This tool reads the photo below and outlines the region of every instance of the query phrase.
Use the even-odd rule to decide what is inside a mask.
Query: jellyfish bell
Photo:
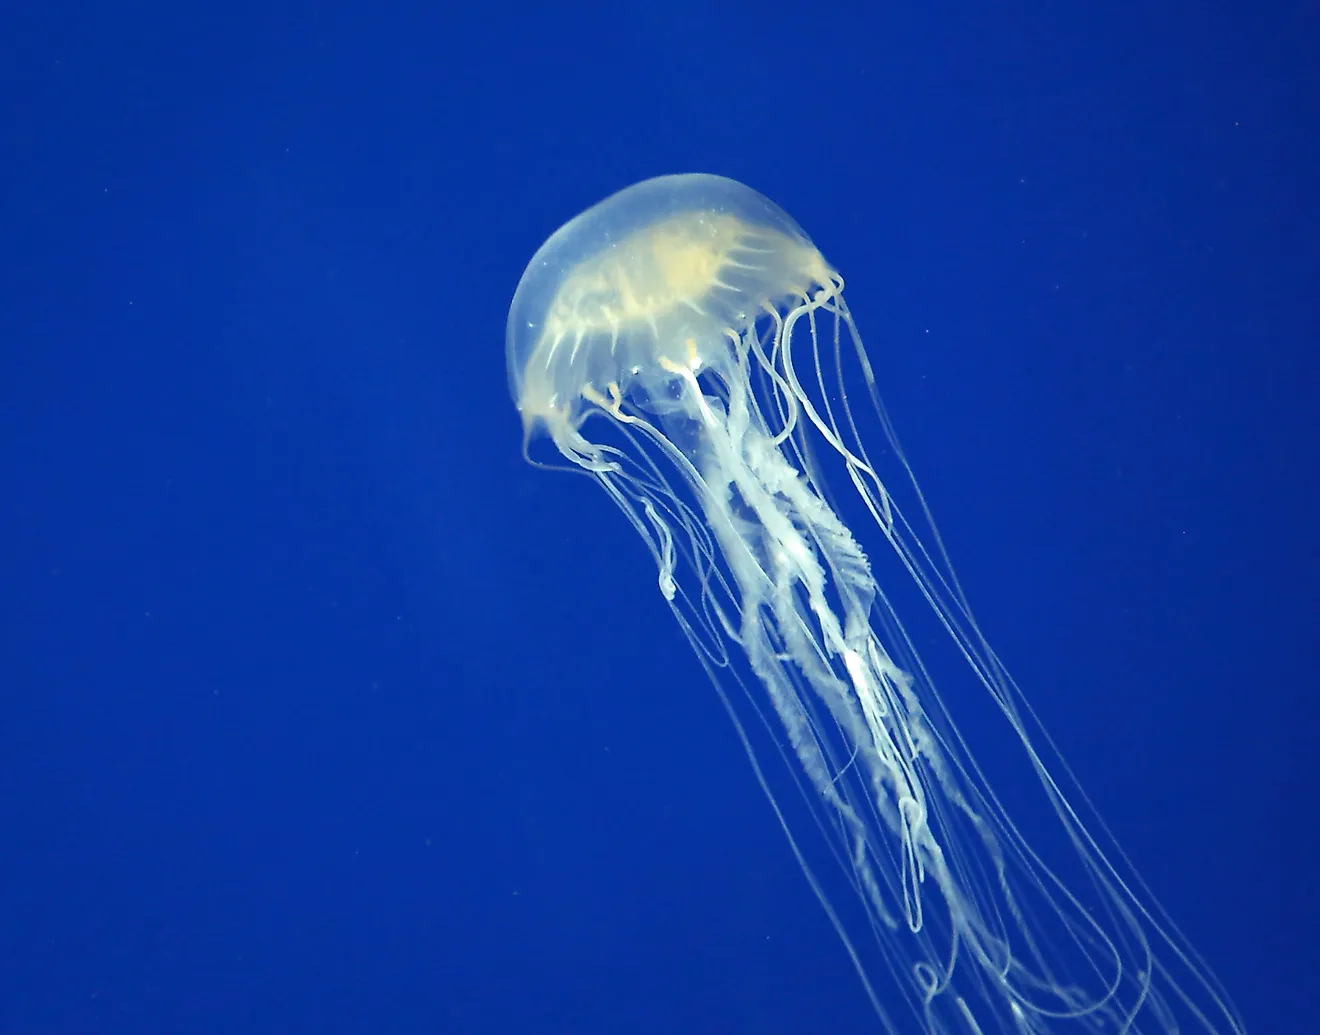
[[[833,290],[838,280],[803,231],[774,203],[735,181],[713,175],[691,174],[650,179],[620,192],[561,227],[538,249],[514,295],[508,321],[507,348],[511,389],[529,432],[542,426],[561,449],[574,439],[570,433],[602,399],[639,390],[658,400],[667,396],[679,368],[695,374],[711,368],[727,381],[733,377],[746,328],[771,311],[814,290]]]
[[[788,215],[748,187],[714,175],[662,176],[623,190],[565,224],[536,252],[513,296],[506,339],[511,389],[528,437],[544,433],[571,466],[593,476],[638,531],[657,564],[659,586],[721,697],[800,865],[837,931],[884,1030],[892,1032],[1242,1032],[1242,1023],[1218,983],[1112,847],[1084,821],[1085,801],[971,613],[875,390],[874,372],[843,294],[843,280]],[[1066,869],[1027,839],[983,770],[908,630],[908,622],[835,500],[850,505],[894,561],[888,569],[911,584],[1017,743],[1068,856]],[[766,773],[755,730],[785,761],[827,850],[815,856]],[[849,909],[819,869],[822,857],[849,890]],[[875,428],[890,466],[884,474],[873,462]]]

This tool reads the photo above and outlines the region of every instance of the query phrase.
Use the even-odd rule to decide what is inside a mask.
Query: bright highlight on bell
[[[877,395],[874,374],[843,293],[843,280],[789,216],[757,192],[722,176],[682,175],[655,178],[623,190],[570,221],[547,240],[527,267],[510,308],[507,337],[510,383],[528,438],[544,432],[563,457],[595,478],[635,527],[655,558],[660,588],[724,702],[808,880],[838,931],[885,1031],[894,1033],[1243,1032],[1243,1024],[1216,980],[1129,868],[1098,822],[1084,825],[1085,800],[975,622]],[[864,522],[871,549],[891,552],[893,569],[942,628],[969,686],[980,687],[1003,723],[992,735],[1016,741],[1054,827],[1048,847],[1029,843],[971,754],[972,736],[960,729],[896,606],[897,586],[885,584],[844,519],[850,513]],[[777,793],[759,742],[790,763],[807,807]],[[825,834],[824,852],[807,843]]]

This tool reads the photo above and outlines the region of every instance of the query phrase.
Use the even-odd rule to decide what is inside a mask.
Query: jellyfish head
[[[597,457],[578,429],[591,411],[616,411],[623,398],[655,413],[664,413],[682,393],[681,378],[711,372],[727,385],[738,379],[744,345],[754,324],[818,292],[836,290],[837,279],[806,235],[782,210],[754,191],[734,181],[710,174],[662,176],[623,190],[576,217],[549,238],[529,263],[511,305],[507,333],[510,386],[529,436],[543,430],[566,456],[589,468]]]

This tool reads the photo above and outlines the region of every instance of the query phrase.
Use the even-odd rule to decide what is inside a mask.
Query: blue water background
[[[654,569],[632,531],[590,482],[526,467],[504,373],[504,313],[526,260],[556,225],[617,188],[655,173],[704,170],[742,179],[783,205],[843,272],[897,425],[986,630],[1142,874],[1218,972],[1260,1035],[1315,1032],[1320,881],[1317,781],[1317,388],[1320,142],[1313,4],[626,4],[12,3],[0,17],[0,1034],[227,1033],[807,1033],[875,1030],[859,986],[785,846],[722,711],[656,591]]]

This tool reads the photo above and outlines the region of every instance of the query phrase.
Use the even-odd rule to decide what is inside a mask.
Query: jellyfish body
[[[510,309],[507,338],[510,384],[528,437],[543,433],[573,466],[594,476],[639,532],[656,561],[660,588],[724,701],[808,879],[837,929],[886,1031],[979,1032],[1243,1030],[1225,994],[1136,879],[1112,864],[1047,765],[1030,711],[975,623],[932,526],[925,542],[871,457],[882,447],[924,518],[924,501],[879,403],[872,370],[837,274],[791,217],[755,191],[721,176],[683,175],[644,180],[588,210],[551,235],[527,267]],[[862,546],[831,503],[830,471],[854,488],[856,504],[931,609],[1019,742],[1072,852],[1072,885],[1025,840],[984,776]],[[769,784],[746,727],[748,714],[772,727],[861,910],[856,922],[826,889]],[[867,449],[853,397],[865,398],[885,441]]]

